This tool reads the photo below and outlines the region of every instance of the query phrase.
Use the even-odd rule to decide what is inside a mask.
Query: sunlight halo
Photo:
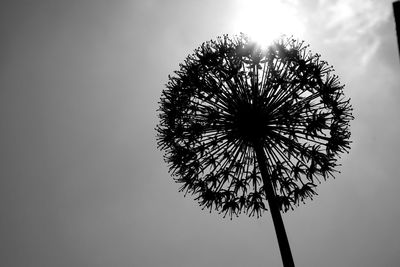
[[[282,35],[293,36],[297,38],[302,37],[304,30],[304,26],[296,11],[296,1],[268,0],[236,0],[235,17],[233,21],[233,30],[237,33],[242,32],[248,35],[252,39],[257,42],[262,46],[266,46],[270,45],[272,41]]]

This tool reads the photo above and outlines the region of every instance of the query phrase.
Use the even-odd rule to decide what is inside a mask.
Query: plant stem
[[[264,188],[268,202],[276,233],[277,237],[282,260],[284,267],[295,267],[289,243],[280,211],[280,210],[275,193],[271,180],[269,177],[267,169],[267,161],[266,156],[261,143],[256,143],[254,147],[256,153],[257,159],[261,174],[263,180]]]

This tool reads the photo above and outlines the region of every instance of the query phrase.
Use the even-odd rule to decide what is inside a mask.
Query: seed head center
[[[270,117],[267,111],[262,106],[256,105],[252,103],[243,103],[238,106],[237,111],[234,117],[234,128],[236,132],[238,138],[246,142],[251,143],[264,139],[270,130],[269,121],[270,121]]]

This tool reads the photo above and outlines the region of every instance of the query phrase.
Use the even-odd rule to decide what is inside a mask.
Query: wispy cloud
[[[235,31],[243,31],[252,35],[260,35],[265,39],[269,39],[282,33],[295,35],[297,37],[302,38],[308,36],[312,38],[316,38],[324,44],[328,46],[336,46],[344,50],[351,50],[353,54],[357,56],[360,65],[366,65],[379,48],[382,43],[380,31],[383,25],[389,21],[392,17],[391,0],[375,1],[377,0],[317,0],[304,2],[299,0],[282,0],[278,1],[264,0],[266,1],[254,0],[248,1],[236,0],[236,6],[237,14],[234,15],[235,19],[232,26]]]
[[[325,43],[330,44],[338,44],[346,46],[350,45],[354,51],[360,55],[360,62],[365,65],[381,45],[381,40],[379,37],[379,28],[391,18],[391,1],[359,0],[338,0],[334,1],[324,0],[318,0],[318,13],[317,17],[321,20],[323,18],[322,30],[324,30],[328,33],[325,37]]]

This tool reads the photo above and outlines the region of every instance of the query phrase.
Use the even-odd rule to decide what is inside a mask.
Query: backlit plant
[[[158,147],[165,152],[165,160],[175,181],[181,184],[180,191],[194,195],[203,208],[217,211],[231,218],[242,213],[259,217],[269,206],[279,236],[277,226],[281,211],[286,212],[316,195],[315,189],[317,184],[335,174],[340,154],[349,150],[350,139],[349,122],[353,119],[351,105],[343,93],[343,88],[330,65],[321,59],[319,54],[312,54],[304,42],[282,36],[267,48],[263,48],[242,34],[231,38],[226,35],[204,43],[180,65],[180,69],[170,76],[161,97],[157,130]]]

